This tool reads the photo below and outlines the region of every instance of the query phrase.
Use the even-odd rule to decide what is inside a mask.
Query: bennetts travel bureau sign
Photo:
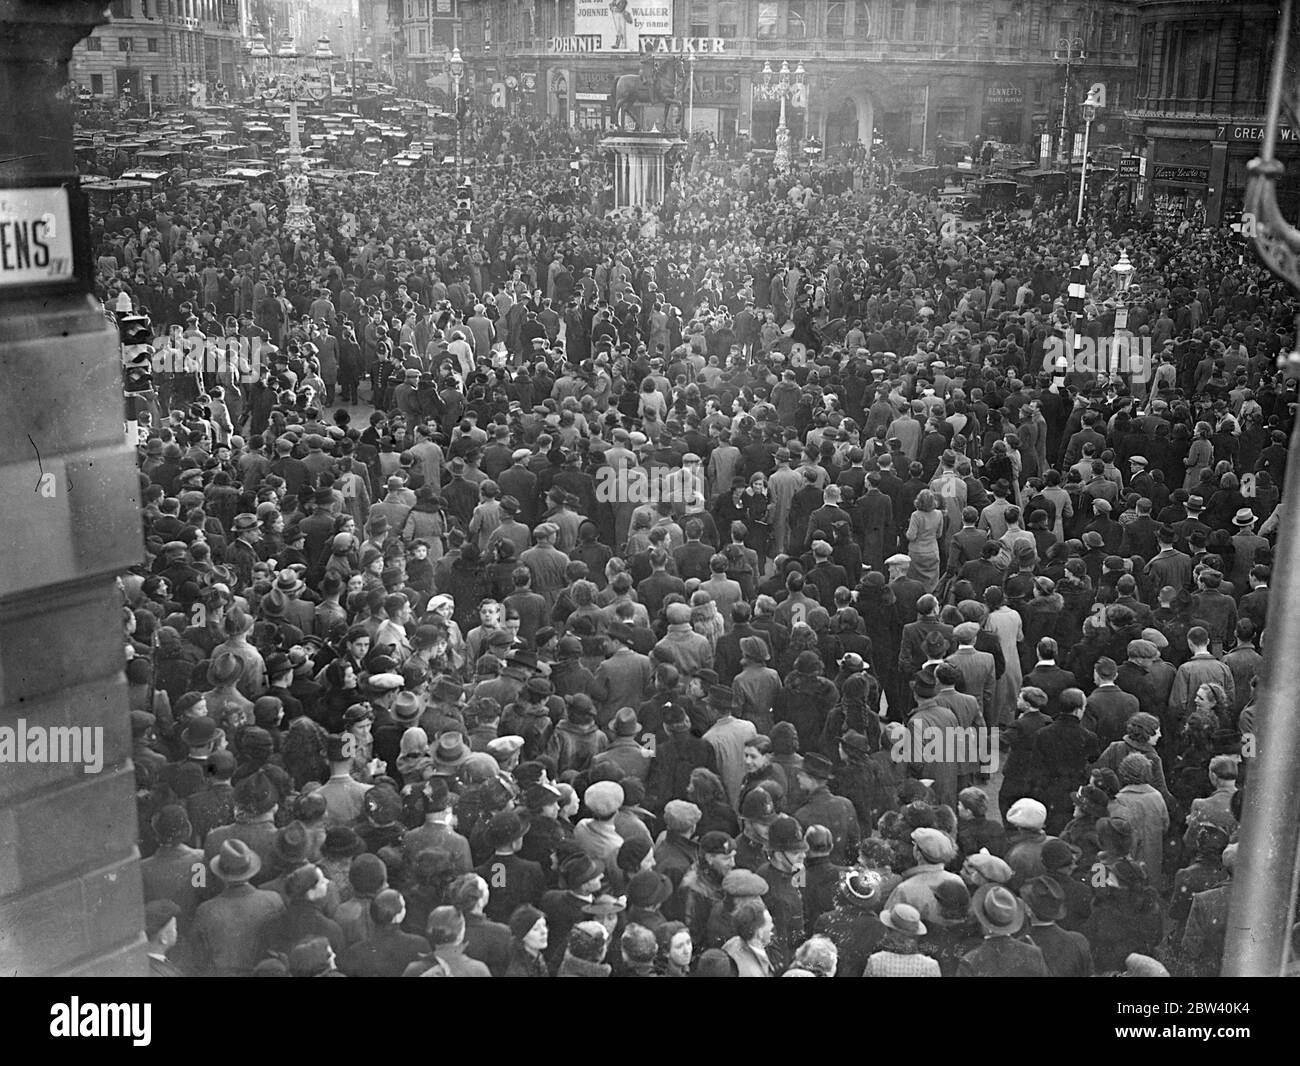
[[[725,50],[725,38],[708,38],[648,36],[640,39],[640,51],[660,54],[722,54]],[[603,46],[603,36],[596,34],[547,38],[547,50],[554,53],[596,53],[609,52]]]

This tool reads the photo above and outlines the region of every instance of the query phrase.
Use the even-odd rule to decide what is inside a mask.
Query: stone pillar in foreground
[[[134,462],[124,438],[120,356],[115,333],[92,302],[87,211],[75,175],[68,67],[73,45],[104,20],[105,0],[0,0],[0,96],[6,114],[0,125],[0,501],[0,829],[0,973],[11,975],[144,975],[143,922],[121,612],[114,574],[140,559],[139,504]]]

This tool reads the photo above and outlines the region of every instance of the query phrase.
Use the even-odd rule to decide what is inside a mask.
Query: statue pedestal
[[[639,207],[645,209],[653,209],[662,205],[670,181],[666,172],[666,156],[673,149],[685,144],[679,137],[654,132],[638,133],[630,132],[606,137],[600,143],[600,148],[612,151],[615,155],[615,191],[617,208]]]

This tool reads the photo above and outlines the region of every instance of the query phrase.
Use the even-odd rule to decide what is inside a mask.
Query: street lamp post
[[[455,141],[454,158],[455,176],[459,178],[461,166],[462,147],[461,84],[464,73],[465,65],[459,47],[455,46],[452,51],[448,60],[448,71],[452,80],[453,94],[453,111],[455,122]]]
[[[1065,64],[1065,80],[1063,90],[1059,140],[1058,145],[1058,160],[1067,164],[1069,155],[1066,141],[1072,67],[1075,61],[1081,61],[1087,58],[1083,39],[1077,37],[1072,39],[1064,37],[1058,39],[1053,56],[1054,61]]]
[[[792,73],[788,61],[782,61],[779,72],[773,72],[770,62],[765,62],[762,71],[762,83],[769,98],[778,98],[780,102],[779,120],[776,130],[776,146],[774,162],[777,171],[783,173],[789,170],[791,164],[790,135],[786,115],[787,102],[804,83],[806,73],[801,61]]]
[[[1098,110],[1104,105],[1104,100],[1097,91],[1098,86],[1094,86],[1089,92],[1082,107],[1085,123],[1080,182],[1076,218],[1076,226],[1082,226],[1084,206],[1088,165],[1088,149],[1090,128]]]
[[[288,195],[289,202],[286,210],[285,229],[297,241],[313,227],[306,200],[309,186],[301,145],[298,117],[299,101],[320,101],[328,94],[328,87],[322,86],[317,78],[299,70],[298,61],[303,57],[296,49],[291,35],[286,33],[278,50],[273,58],[260,34],[255,37],[250,48],[250,56],[260,68],[261,89],[259,95],[265,100],[283,99],[288,105],[288,157],[285,163],[285,176],[282,181]],[[313,57],[316,74],[327,67],[334,57],[328,37],[322,36],[317,42]],[[278,69],[272,70],[273,59]]]
[[[1111,269],[1117,278],[1116,291],[1116,305],[1114,323],[1115,342],[1117,342],[1122,330],[1126,332],[1128,312],[1126,304],[1126,296],[1131,284],[1134,268],[1125,249],[1121,249],[1119,259]],[[1119,370],[1119,344],[1112,342],[1109,370],[1113,374]],[[1131,354],[1125,350],[1130,357],[1129,361],[1131,366]]]
[[[696,53],[687,53],[688,65],[688,98],[686,128],[686,139],[689,141],[693,132],[694,98],[695,74],[695,67]]]

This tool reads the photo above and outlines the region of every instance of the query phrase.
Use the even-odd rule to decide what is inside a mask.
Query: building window
[[[418,28],[418,50],[419,54],[426,54],[428,51],[428,30],[424,27]]]
[[[941,18],[940,39],[945,42],[953,42],[956,38],[957,12],[957,4],[953,2],[944,2],[942,9]]]
[[[1256,22],[1248,22],[1241,25],[1242,38],[1236,50],[1236,61],[1234,95],[1240,101],[1259,101],[1265,99],[1268,68],[1266,59],[1267,48],[1263,26]],[[1144,30],[1144,50],[1146,46],[1146,35],[1148,31]]]
[[[129,0],[113,0],[111,7],[111,17],[114,19],[125,19],[130,17],[129,4]]]
[[[717,36],[723,38],[735,38],[738,34],[739,27],[738,6],[736,0],[725,0],[717,4]]]
[[[157,53],[159,50],[159,42],[157,38],[147,38],[147,51],[151,53]]]
[[[1008,42],[1009,24],[1009,20],[1005,18],[997,18],[995,21],[995,44],[999,46],[1005,46]]]
[[[846,16],[846,5],[842,2],[832,2],[827,5],[825,36],[830,39],[841,39],[845,36]]]
[[[900,40],[904,38],[907,9],[903,0],[892,0],[889,12],[888,35],[891,40]]]
[[[930,0],[916,0],[915,9],[915,18],[912,37],[916,41],[925,41],[930,39],[932,17]]]
[[[966,128],[966,108],[940,107],[935,110],[935,128],[937,134],[951,140],[964,141]]]
[[[98,37],[92,36],[86,39],[86,45],[87,51],[94,52],[102,52],[102,39]]]
[[[707,0],[691,0],[689,8],[689,36],[699,38],[709,37],[711,34],[709,5]]]
[[[778,4],[769,0],[763,0],[759,5],[757,27],[757,37],[761,39],[777,37],[778,25]]]
[[[103,75],[97,74],[92,74],[90,78],[90,88],[93,95],[102,95],[104,91],[104,84]]]
[[[869,0],[855,0],[853,7],[853,35],[859,39],[866,39],[871,36],[872,25],[870,4]]]
[[[159,76],[155,74],[151,74],[149,77],[150,91],[151,95],[155,97],[159,96]]]
[[[132,39],[129,37],[118,37],[118,48],[119,52],[130,52],[132,49]]]
[[[807,37],[807,31],[806,0],[789,0],[787,16],[787,35],[792,38],[802,39]]]

